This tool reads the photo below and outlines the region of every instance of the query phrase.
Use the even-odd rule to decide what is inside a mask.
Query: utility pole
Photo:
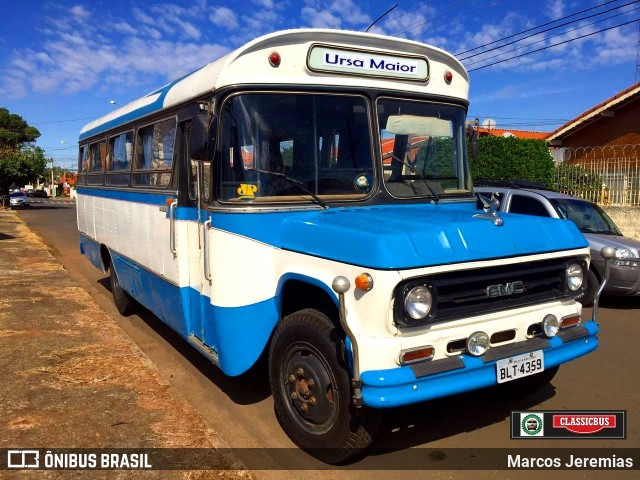
[[[640,80],[640,21],[638,24],[638,32],[637,53],[636,64],[635,75],[635,83],[639,82]]]

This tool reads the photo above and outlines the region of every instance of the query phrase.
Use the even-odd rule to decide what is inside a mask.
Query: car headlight
[[[614,265],[621,266],[638,267],[640,260],[637,254],[633,250],[626,248],[615,248],[615,257],[612,262]]]
[[[421,320],[428,316],[433,304],[433,297],[430,290],[425,286],[420,285],[413,288],[406,294],[404,301],[405,312],[412,320]]]
[[[568,289],[575,292],[582,287],[584,279],[584,272],[582,268],[579,264],[574,263],[567,266],[566,271],[566,282]]]

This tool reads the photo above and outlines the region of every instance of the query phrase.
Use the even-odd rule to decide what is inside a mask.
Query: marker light
[[[364,273],[355,278],[355,285],[357,289],[365,291],[370,291],[373,287],[373,279],[370,274]]]
[[[279,53],[277,52],[272,52],[269,56],[268,60],[269,60],[270,65],[275,68],[279,67],[279,66],[281,62],[281,57]]]
[[[405,365],[433,358],[435,350],[431,345],[426,347],[420,347],[407,349],[400,352],[400,364]]]
[[[574,314],[575,315],[570,315],[562,318],[561,323],[561,329],[564,329],[569,327],[574,326],[579,324],[581,319],[580,315]]]
[[[553,314],[549,314],[544,317],[542,324],[543,329],[544,333],[547,337],[552,337],[556,335],[560,327],[560,323],[557,317]]]
[[[444,72],[444,79],[447,84],[451,84],[453,76],[452,72],[448,70]]]
[[[481,356],[488,350],[490,341],[489,340],[489,336],[484,332],[479,331],[474,333],[469,336],[466,342],[466,347],[469,354],[476,356]]]

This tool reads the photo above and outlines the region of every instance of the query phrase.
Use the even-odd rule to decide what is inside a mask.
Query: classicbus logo
[[[609,411],[540,411],[536,412],[524,411],[511,411],[511,439],[537,438],[560,439],[592,438],[626,439],[626,411]]]
[[[617,424],[616,419],[616,415],[596,415],[583,414],[579,415],[553,415],[553,428],[563,428],[573,433],[580,434],[592,434],[600,431],[606,428],[615,429]]]

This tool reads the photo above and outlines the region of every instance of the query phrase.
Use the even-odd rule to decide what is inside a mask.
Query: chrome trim
[[[176,221],[175,216],[175,212],[177,204],[177,200],[173,200],[169,207],[169,215],[170,237],[170,251],[173,253],[174,257],[177,257],[176,240],[176,230],[175,225]]]
[[[204,262],[204,266],[203,273],[205,278],[211,285],[212,279],[209,266],[209,251],[208,234],[211,227],[211,218],[208,218],[203,225],[203,248],[204,252],[203,254]]]

